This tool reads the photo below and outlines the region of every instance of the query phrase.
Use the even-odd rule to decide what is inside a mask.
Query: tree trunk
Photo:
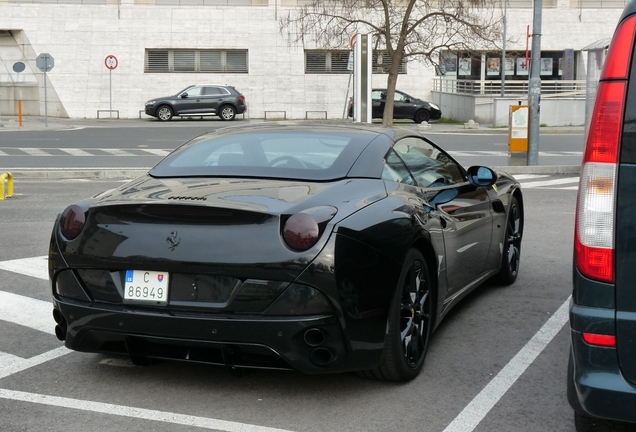
[[[396,51],[392,58],[392,63],[389,71],[389,75],[387,81],[386,103],[384,109],[382,126],[389,126],[393,124],[394,103],[394,99],[399,69],[403,53]]]

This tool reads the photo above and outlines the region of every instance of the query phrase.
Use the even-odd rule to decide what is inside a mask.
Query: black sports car
[[[141,178],[67,207],[55,223],[51,238],[49,262],[57,336],[73,351],[127,353],[137,365],[153,359],[172,359],[225,365],[228,369],[255,368],[295,369],[308,373],[358,371],[371,378],[406,381],[415,377],[422,367],[431,333],[454,304],[491,276],[506,284],[514,282],[518,274],[523,226],[523,197],[518,183],[508,174],[477,165],[466,170],[438,147],[414,131],[368,127],[296,125],[289,123],[224,128],[198,137],[176,149]]]

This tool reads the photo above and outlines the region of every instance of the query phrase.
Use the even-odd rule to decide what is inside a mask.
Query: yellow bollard
[[[14,190],[13,175],[9,172],[0,174],[0,200],[4,200],[5,198],[9,198],[14,196]],[[5,186],[4,188],[5,180],[7,183],[7,194],[5,197]]]

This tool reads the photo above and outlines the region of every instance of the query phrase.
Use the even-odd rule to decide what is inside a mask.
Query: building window
[[[168,72],[185,73],[205,72],[212,73],[248,73],[248,50],[205,50],[183,49],[146,49],[145,62],[145,73],[164,73]]]
[[[305,74],[348,74],[353,71],[348,68],[349,62],[350,50],[334,50],[330,51],[320,50],[305,50]],[[379,74],[388,73],[391,63],[391,58],[388,52],[384,51],[374,51],[372,57],[372,66],[374,74]],[[400,65],[399,74],[406,74],[406,62],[403,60]]]

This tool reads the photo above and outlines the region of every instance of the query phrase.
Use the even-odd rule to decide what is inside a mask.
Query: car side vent
[[[496,200],[492,202],[492,207],[495,212],[505,214],[505,208],[503,204],[500,200]]]

